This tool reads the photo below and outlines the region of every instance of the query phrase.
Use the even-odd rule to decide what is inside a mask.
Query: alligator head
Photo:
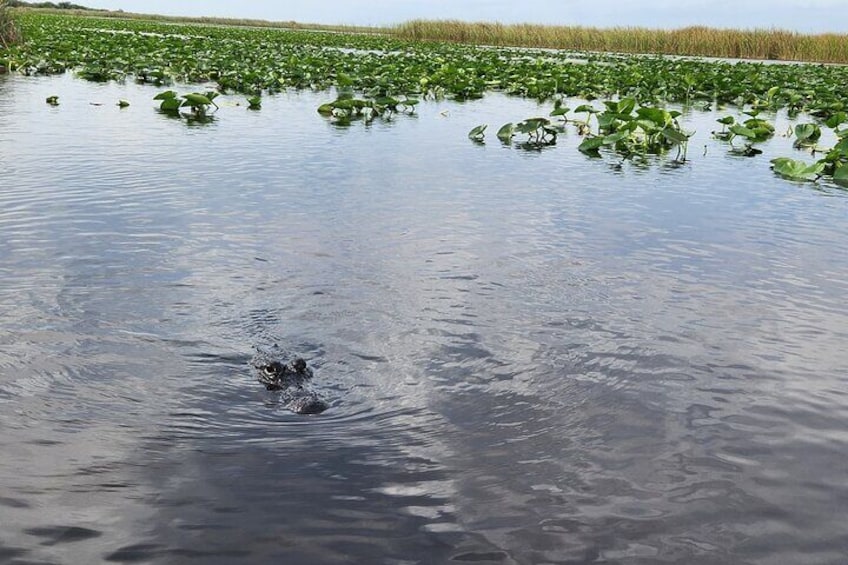
[[[288,409],[299,414],[316,414],[322,412],[328,408],[328,404],[323,400],[307,385],[314,374],[303,359],[299,357],[286,364],[275,360],[260,359],[252,363],[258,373],[258,380],[265,385],[267,390],[280,391]]]

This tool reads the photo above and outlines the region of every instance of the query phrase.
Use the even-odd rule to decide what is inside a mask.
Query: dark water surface
[[[215,123],[195,127],[155,113],[152,89],[130,85],[93,85],[68,77],[40,79],[0,76],[0,563],[375,563],[840,564],[848,554],[848,197],[836,188],[788,183],[769,172],[769,157],[793,154],[790,140],[777,136],[757,159],[734,158],[708,136],[720,114],[692,114],[683,123],[697,132],[687,165],[615,168],[577,153],[574,133],[542,153],[500,147],[491,133],[486,147],[469,143],[464,134],[479,122],[493,127],[549,111],[529,101],[497,97],[466,104],[422,103],[419,116],[367,127],[335,128],[314,112],[331,95],[303,93],[266,98],[259,113],[224,99]],[[331,410],[314,417],[293,415],[257,383],[248,366],[253,345],[275,343],[308,359]],[[61,98],[56,109],[43,103],[53,93]],[[122,111],[114,105],[120,97],[133,103]]]

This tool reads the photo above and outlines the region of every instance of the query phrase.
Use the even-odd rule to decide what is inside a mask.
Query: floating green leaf
[[[840,140],[833,149],[840,157],[848,158],[848,136]]]
[[[836,169],[833,174],[833,181],[840,186],[848,188],[848,164],[843,164]]]
[[[569,111],[570,111],[568,107],[563,106],[559,106],[554,108],[549,115],[553,117],[565,116]]]
[[[848,113],[842,111],[838,111],[828,118],[825,123],[829,128],[835,129],[840,125],[848,121]]]
[[[175,91],[171,90],[167,90],[158,94],[154,98],[154,100],[163,100],[174,99],[178,97],[178,95]]]
[[[791,180],[806,181],[815,181],[820,177],[825,167],[824,163],[818,162],[811,164],[784,157],[780,157],[771,161],[774,172],[781,176]]]
[[[675,129],[670,127],[666,127],[660,132],[670,143],[675,144],[683,144],[687,143],[692,134],[687,134],[678,129]]]
[[[625,131],[622,131],[607,135],[602,138],[602,145],[613,145],[629,138],[629,132]]]
[[[751,129],[744,126],[740,124],[733,124],[729,129],[732,134],[739,136],[744,137],[748,139],[755,140],[757,139],[757,133]]]
[[[598,137],[588,137],[582,141],[578,148],[580,152],[593,156],[599,156],[599,149],[605,145],[605,137],[596,136]]]
[[[487,127],[487,124],[483,124],[475,127],[470,130],[468,134],[469,139],[476,141],[482,141],[484,137],[484,133]]]
[[[498,139],[506,143],[510,141],[514,135],[515,129],[515,125],[511,122],[510,122],[503,125],[498,131],[496,135]]]
[[[212,101],[205,95],[200,94],[196,93],[191,93],[183,95],[186,105],[195,106],[202,106],[211,105]]]
[[[820,128],[817,124],[810,123],[797,124],[794,130],[796,140],[794,144],[797,147],[815,145],[820,138],[822,133]]]
[[[641,107],[636,112],[638,116],[644,120],[648,120],[659,127],[664,127],[670,125],[672,122],[672,116],[667,110],[659,108],[649,107]]]
[[[770,88],[769,88],[767,92],[766,93],[766,97],[767,101],[771,102],[780,90],[780,86],[774,86]]]
[[[163,98],[160,106],[160,110],[164,112],[171,113],[177,113],[182,105],[183,101],[177,98]]]
[[[626,97],[616,101],[604,101],[604,103],[607,107],[609,112],[625,116],[630,114],[636,106],[636,100],[631,97]]]
[[[594,107],[588,104],[582,104],[575,108],[574,111],[576,113],[582,113],[593,114],[599,112]]]
[[[181,96],[171,89],[160,93],[155,96],[153,100],[160,100],[160,110],[168,114],[179,115],[181,108],[186,107],[191,108],[191,114],[185,115],[193,119],[206,118],[208,106],[212,105],[217,109],[218,107],[213,100],[219,94],[211,91],[204,94],[194,93],[186,94]]]

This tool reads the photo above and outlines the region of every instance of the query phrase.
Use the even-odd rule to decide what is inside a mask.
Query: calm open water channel
[[[125,84],[92,85],[69,76],[51,78],[0,77],[0,563],[209,563],[778,564],[843,564],[848,553],[848,196],[837,188],[784,182],[769,171],[769,158],[794,154],[790,140],[777,136],[756,159],[733,157],[708,135],[723,112],[688,114],[683,127],[698,130],[684,166],[613,167],[577,153],[578,136],[563,135],[557,147],[538,152],[502,147],[493,137],[500,124],[549,112],[551,106],[493,95],[474,103],[425,102],[416,117],[339,129],[315,113],[330,93],[292,93],[266,98],[261,112],[250,112],[224,96],[215,123],[197,127],[157,114],[152,97],[161,89]],[[272,343],[305,357],[315,369],[315,386],[332,406],[320,416],[295,416],[257,382],[248,365],[253,346]],[[473,145],[465,134],[480,122],[491,126],[487,146]],[[59,95],[55,109],[43,100]]]

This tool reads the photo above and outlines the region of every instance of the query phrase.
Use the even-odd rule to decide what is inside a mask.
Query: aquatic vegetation
[[[517,123],[509,122],[500,127],[496,135],[501,142],[509,145],[517,134],[526,134],[527,138],[518,145],[526,149],[535,149],[556,144],[558,135],[571,123],[579,135],[585,136],[577,149],[590,157],[602,157],[601,150],[608,151],[623,159],[663,154],[676,147],[677,151],[674,161],[683,163],[686,159],[688,142],[694,132],[685,132],[677,119],[682,115],[679,111],[649,106],[638,107],[634,98],[624,98],[619,100],[604,100],[605,111],[599,111],[592,107],[580,106],[577,110],[591,116],[596,116],[597,130],[592,132],[588,117],[585,121],[567,119],[568,108],[558,101],[549,115],[561,118],[559,124],[553,124],[549,119],[540,117],[529,118]],[[482,142],[487,125],[483,124],[472,129],[467,136],[474,141]]]
[[[548,146],[555,145],[559,129],[551,124],[549,119],[542,117],[535,117],[526,119],[516,124],[511,122],[505,124],[496,132],[496,136],[503,144],[510,144],[517,134],[528,136],[517,143],[518,147],[529,149],[538,149]],[[473,128],[468,134],[469,139],[476,142],[482,142],[487,128],[487,124],[482,124]]]
[[[0,59],[9,69],[31,75],[61,73],[72,68],[88,80],[121,80],[128,76],[139,82],[163,85],[174,83],[214,83],[220,91],[241,93],[252,96],[260,92],[274,93],[288,88],[327,89],[340,86],[362,94],[380,90],[387,94],[422,99],[446,97],[462,100],[478,98],[493,90],[542,100],[576,96],[590,101],[597,98],[632,97],[642,104],[674,103],[699,105],[726,104],[800,112],[809,111],[823,118],[845,109],[846,94],[841,86],[848,81],[848,68],[813,65],[769,65],[761,63],[707,61],[628,56],[484,48],[446,43],[418,43],[387,35],[326,34],[295,30],[177,25],[141,20],[122,20],[24,12],[20,19],[28,41],[1,52]],[[783,85],[805,85],[789,89]]]
[[[212,106],[218,111],[219,107],[213,100],[220,94],[213,91],[209,91],[203,94],[197,93],[191,93],[179,95],[174,91],[169,90],[160,93],[154,97],[154,100],[161,101],[159,110],[164,113],[176,116],[182,115],[193,120],[202,121],[208,120],[210,112],[209,107]],[[190,112],[186,113],[180,111],[183,108],[189,108]]]
[[[811,164],[785,157],[781,157],[772,160],[773,170],[778,174],[791,180],[810,181],[815,181],[821,176],[825,168],[824,163],[818,162]]]
[[[89,65],[77,71],[77,77],[94,82],[99,82],[120,81],[124,79],[125,75],[123,71],[116,69],[112,69],[97,65]]]
[[[510,122],[505,124],[500,128],[496,134],[496,137],[504,143],[509,143],[514,136],[515,128],[515,124]]]
[[[726,128],[735,124],[736,122],[734,117],[730,115],[722,117],[716,120],[718,123],[722,124],[722,129],[718,132],[713,131],[713,136],[720,140],[730,141],[735,134]]]
[[[550,125],[550,120],[540,117],[530,118],[518,123],[515,127],[515,133],[524,134],[528,135],[527,143],[538,145],[549,145],[556,142],[558,130]]]
[[[94,81],[131,80],[152,85],[209,84],[214,90],[183,95],[162,93],[158,98],[162,112],[196,121],[208,120],[217,108],[213,98],[222,92],[246,95],[249,109],[259,109],[263,97],[289,89],[335,92],[335,99],[318,107],[318,112],[337,125],[393,119],[398,114],[415,114],[420,101],[444,99],[473,100],[493,91],[555,104],[549,116],[506,123],[496,133],[499,140],[538,147],[553,145],[564,130],[573,128],[581,139],[578,150],[593,157],[613,154],[622,159],[677,152],[674,161],[686,160],[690,134],[679,126],[681,111],[731,105],[743,115],[720,118],[721,128],[714,136],[728,142],[732,153],[753,157],[762,152],[754,145],[774,137],[774,117],[783,110],[791,117],[806,115],[808,125],[795,132],[797,147],[827,154],[822,176],[844,177],[845,156],[818,147],[817,127],[836,128],[848,120],[848,67],[801,64],[771,65],[758,62],[705,61],[629,55],[487,48],[449,43],[409,41],[391,33],[377,34],[317,33],[294,29],[223,27],[23,12],[19,15],[26,42],[0,49],[0,66],[29,76],[73,72],[82,79]],[[483,141],[486,129],[474,128],[472,138]],[[569,99],[581,99],[573,110],[563,103]]]
[[[842,187],[848,187],[848,166],[844,163],[838,168],[834,170],[832,177],[834,182],[838,185]]]
[[[812,164],[786,157],[781,157],[771,160],[772,168],[775,173],[790,180],[807,181],[816,181],[822,177],[828,177],[837,185],[848,188],[848,129],[842,129],[838,127],[846,121],[845,116],[831,116],[824,126],[832,128],[838,141],[831,149],[823,149],[817,146],[823,132],[818,124],[807,123],[797,124],[794,131],[796,139],[793,145],[797,149],[808,149],[814,154],[824,152],[824,156]]]
[[[383,94],[368,99],[355,98],[354,93],[348,89],[341,89],[336,100],[320,105],[317,112],[326,117],[332,118],[337,122],[345,125],[356,119],[363,119],[367,124],[379,117],[386,119],[391,119],[393,115],[400,113],[413,114],[420,100],[407,97],[401,99]]]
[[[769,121],[759,117],[760,111],[757,107],[742,113],[751,116],[740,125],[736,124],[737,131],[743,131],[743,136],[756,141],[764,141],[774,135],[774,127]]]
[[[757,107],[742,113],[749,116],[744,122],[737,122],[736,118],[730,115],[715,120],[722,125],[721,131],[711,133],[717,139],[729,142],[731,153],[739,156],[753,157],[763,152],[753,145],[771,138],[774,134],[774,127],[770,122],[759,117],[760,111]],[[744,144],[740,147],[733,142],[737,139],[742,139]]]
[[[591,133],[586,126],[580,127],[577,132],[588,135],[577,149],[590,156],[599,156],[601,148],[609,148],[622,157],[629,158],[636,155],[663,154],[673,148],[677,148],[676,160],[685,161],[689,138],[694,134],[681,129],[678,119],[681,115],[679,111],[650,106],[637,107],[636,99],[625,98],[615,101],[604,101],[607,110],[597,113],[598,133]]]
[[[794,146],[797,148],[815,146],[821,136],[822,132],[820,127],[813,123],[803,123],[801,124],[797,124],[794,129],[795,139]]]

